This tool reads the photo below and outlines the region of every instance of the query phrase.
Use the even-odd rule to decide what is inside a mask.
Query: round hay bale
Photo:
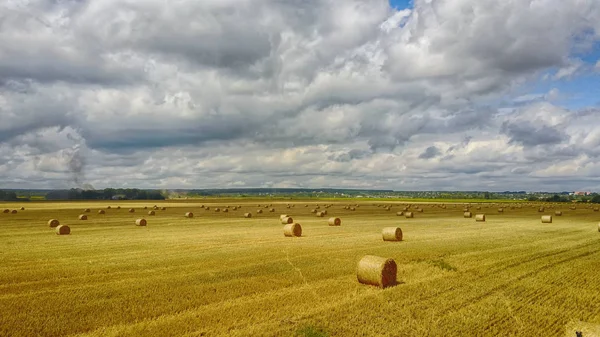
[[[237,206],[233,206],[232,209],[233,210],[237,210]]]
[[[88,220],[88,219],[87,215],[83,214],[79,215],[78,219],[81,220]]]
[[[324,217],[324,213],[322,212],[317,212],[316,215],[318,217]]]
[[[288,217],[290,216],[286,214],[282,214],[281,216],[280,214],[280,220],[284,218]]]
[[[300,224],[296,223],[290,223],[285,225],[283,230],[284,232],[284,236],[287,237],[301,237],[302,233],[302,228]]]
[[[137,227],[138,226],[145,226],[147,225],[147,221],[146,220],[142,218],[143,219],[137,219],[135,223]]]
[[[211,208],[207,206],[205,209],[207,211],[211,210],[209,209]]]
[[[538,210],[538,212],[544,212],[545,210],[545,208],[544,207],[540,207]]]
[[[58,225],[55,229],[57,235],[69,235],[70,233],[70,227],[66,225]]]
[[[402,241],[403,237],[403,234],[401,228],[397,227],[385,227],[387,228],[383,228],[382,233],[383,241]]]
[[[396,285],[397,269],[397,265],[393,259],[369,255],[362,258],[358,263],[357,268],[357,278],[360,283],[377,286],[383,288]]]
[[[110,209],[111,209],[111,206],[110,205],[105,208]]]
[[[465,208],[464,207],[463,212],[469,212],[469,208]]]
[[[282,224],[291,224],[293,223],[293,219],[290,217],[285,217],[280,219]]]
[[[600,209],[597,207],[596,206],[593,210],[594,212],[598,212]]]
[[[552,223],[552,216],[550,215],[545,215],[541,217],[541,222],[544,223]]]
[[[214,212],[215,211],[216,212],[220,212],[220,209],[219,208],[215,208]]]
[[[186,212],[185,215],[185,217],[189,218],[193,218],[194,216],[193,212]]]
[[[464,217],[465,218],[470,218],[472,217],[472,213],[468,211],[466,213],[465,211],[463,215]]]
[[[127,211],[130,213],[134,213],[135,211],[136,210],[132,208]]]
[[[355,207],[351,207],[350,210],[351,211],[356,211],[356,208]]]
[[[498,208],[498,213],[503,213],[504,211],[504,209],[502,208]]]
[[[405,212],[409,210],[409,207],[404,207],[402,210]]]
[[[485,222],[486,220],[485,214],[478,214],[475,216],[475,220],[478,222]]]
[[[144,206],[144,209],[148,209],[148,207],[146,206]]]
[[[320,209],[320,205],[319,207],[318,205],[314,208],[319,209]]]
[[[305,207],[308,207],[308,204],[306,204]]]
[[[555,216],[562,216],[562,211],[558,211],[558,210],[554,212]]]
[[[155,207],[154,205],[153,210],[159,210],[159,209],[156,205]]]
[[[117,206],[117,209],[121,209],[121,206]]]
[[[341,219],[336,217],[332,217],[328,219],[328,225],[331,226],[341,226]]]
[[[225,213],[228,213],[230,211],[228,210],[230,209],[227,208],[223,209],[224,214]]]
[[[246,218],[251,218],[252,216],[252,214],[250,213],[245,213],[244,216]]]
[[[477,210],[481,210],[481,206],[477,206],[476,209]]]
[[[85,211],[83,212],[88,213],[92,211],[88,208],[87,208],[83,210]]]
[[[404,216],[404,212],[402,211],[398,212],[395,214],[398,216]]]
[[[12,209],[11,214],[16,214],[19,212],[17,210],[13,210]]]
[[[10,210],[9,209],[5,209],[4,208],[3,213],[8,214],[6,213],[10,213]]]
[[[98,214],[105,214],[105,211],[104,210],[100,210],[99,209]]]
[[[413,212],[405,212],[404,214],[405,218],[414,218],[414,216]]]
[[[205,208],[205,205],[201,205],[200,208]]]
[[[24,207],[20,207],[21,212],[22,211],[26,209]]]
[[[263,210],[262,209],[258,209],[257,212],[258,214],[262,214],[263,212]]]
[[[267,205],[264,206],[265,209],[270,207]]]
[[[163,211],[166,211],[166,207],[161,207],[162,212]]]
[[[312,214],[313,212],[313,214],[317,212],[317,210],[316,209],[312,209],[311,212]]]
[[[155,211],[154,210],[150,210],[149,212],[148,210],[148,215],[150,216],[154,216],[155,215]]]
[[[272,209],[268,209],[270,210],[268,211],[272,213],[276,211],[275,210],[274,208],[270,208]]]
[[[422,213],[423,212],[423,208],[418,208],[417,211],[418,212]]]
[[[48,226],[52,228],[54,228],[60,225],[60,222],[58,220],[54,219],[50,219],[48,222]]]

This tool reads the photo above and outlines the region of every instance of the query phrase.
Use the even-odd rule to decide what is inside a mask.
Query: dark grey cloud
[[[510,143],[517,143],[528,147],[533,146],[558,144],[568,140],[569,136],[558,129],[547,125],[536,125],[527,121],[521,121],[519,122],[504,122],[501,128],[501,132],[507,135],[510,139]]]
[[[430,146],[420,155],[419,156],[420,159],[431,159],[441,155],[441,151],[436,147],[434,146]]]

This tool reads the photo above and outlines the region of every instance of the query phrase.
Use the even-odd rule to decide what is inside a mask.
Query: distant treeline
[[[600,194],[595,193],[588,196],[580,197],[580,199],[575,199],[571,196],[567,196],[555,194],[550,197],[542,198],[534,196],[529,197],[527,201],[533,201],[556,202],[572,202],[575,200],[579,202],[583,202],[600,203]]]
[[[164,200],[165,196],[160,191],[152,190],[128,189],[118,189],[109,188],[102,190],[84,190],[80,189],[60,190],[49,191],[45,196],[46,200]]]
[[[19,200],[17,196],[16,192],[12,191],[4,191],[0,190],[0,201],[14,201]]]

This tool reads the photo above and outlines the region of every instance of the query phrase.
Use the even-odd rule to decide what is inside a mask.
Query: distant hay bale
[[[185,217],[189,218],[193,218],[194,216],[193,212],[186,212],[185,215]]]
[[[398,212],[395,214],[398,216],[404,216],[404,212],[402,211]]]
[[[319,209],[320,209],[320,205],[319,207],[318,205],[314,208]]]
[[[161,207],[161,210],[164,211],[166,210],[166,207]]]
[[[396,285],[397,283],[396,279],[397,275],[397,265],[393,259],[369,255],[362,258],[358,263],[357,268],[357,278],[360,283],[377,286],[383,288]]]
[[[230,210],[226,208],[224,209],[223,210],[224,213],[228,213],[229,211]]]
[[[288,217],[290,216],[286,214],[282,214],[281,216],[280,214],[280,220],[284,218]]]
[[[387,228],[383,228],[382,233],[383,241],[402,241],[403,237],[403,234],[401,228],[397,227],[385,227]]]
[[[10,210],[9,209],[5,209],[4,208],[3,213],[7,214],[5,213],[10,213]]]
[[[503,213],[504,211],[504,209],[502,208],[498,208],[498,213]]]
[[[550,215],[545,215],[541,217],[541,222],[544,223],[552,223],[552,216]]]
[[[481,206],[477,206],[476,209],[477,210],[481,210]]]
[[[205,208],[205,205],[201,205],[200,208]]]
[[[600,233],[600,222],[598,225],[598,230]]]
[[[317,210],[315,209],[311,209],[311,213],[317,213]]]
[[[423,208],[417,208],[416,211],[422,213],[424,211]]]
[[[594,212],[598,212],[600,209],[597,207],[596,206],[593,210]]]
[[[110,209],[111,209],[111,206],[110,205],[105,208]]]
[[[336,217],[332,217],[328,219],[328,225],[331,226],[341,226],[341,219]]]
[[[329,215],[328,214],[327,210],[325,210],[321,212],[325,215]]]
[[[207,206],[206,208],[205,206],[205,210],[208,211],[210,210],[210,207]]]
[[[16,214],[19,212],[17,210],[13,210],[12,209],[11,214]]]
[[[289,209],[290,207],[290,205],[288,205],[285,207]]]
[[[324,217],[324,213],[322,212],[317,212],[316,215],[318,217]]]
[[[148,209],[148,207],[146,206],[144,206],[144,209]]]
[[[215,208],[214,212],[215,211],[216,212],[220,212],[220,208]]]
[[[54,219],[50,219],[48,222],[48,226],[52,228],[54,228],[60,225],[60,222],[58,220]]]
[[[66,225],[58,225],[55,229],[57,235],[69,235],[70,233],[70,227]]]
[[[88,208],[87,208],[83,210],[85,211],[83,212],[88,213],[92,211]]]
[[[413,212],[405,212],[404,214],[405,218],[413,218],[414,216]]]
[[[233,210],[237,210],[237,206],[233,206],[232,209]]]
[[[135,211],[136,210],[132,208],[127,211],[130,213],[134,213]]]
[[[275,210],[274,208],[270,208],[272,209],[268,209],[270,210],[268,211],[272,213],[276,211]]]
[[[105,214],[105,211],[104,210],[100,210],[99,209],[98,214]]]
[[[308,204],[306,204],[305,207],[308,207]]]
[[[150,210],[149,212],[148,210],[148,215],[150,216],[154,216],[155,215],[155,211],[154,210]]]
[[[138,226],[145,226],[147,225],[147,221],[146,220],[142,218],[143,219],[137,219],[135,223],[137,227]]]
[[[270,207],[267,205],[264,206],[265,209]]]
[[[78,219],[81,220],[86,220],[88,219],[87,215],[83,214],[79,215]]]
[[[554,212],[555,216],[562,216],[562,211],[558,211],[558,210]]]
[[[121,206],[117,206],[117,209],[121,209]]]
[[[478,222],[485,222],[486,220],[485,214],[478,214],[475,216],[475,220]]]
[[[24,207],[20,207],[21,212],[22,211],[26,209]]]
[[[472,217],[472,213],[468,211],[466,213],[465,211],[463,215],[464,217],[465,218],[470,218]]]
[[[469,212],[469,208],[465,208],[464,207],[463,212]]]
[[[262,209],[258,209],[257,212],[259,214],[263,213],[263,210]]]
[[[293,223],[293,219],[290,217],[286,217],[288,216],[281,218],[280,220],[282,224],[291,224]]]
[[[544,212],[545,210],[545,208],[543,207],[539,207],[538,212]]]
[[[159,207],[155,206],[154,205],[153,210],[159,210]]]
[[[570,209],[571,210],[576,210],[576,207],[575,206],[571,206]]]
[[[409,207],[404,207],[402,210],[405,212],[409,210]]]
[[[252,216],[252,214],[250,213],[244,213],[244,217],[247,218],[251,218]]]
[[[351,207],[350,210],[351,211],[356,211],[356,208],[355,207]]]
[[[283,231],[284,231],[284,236],[287,237],[301,237],[302,235],[302,228],[300,224],[296,223],[285,224]]]

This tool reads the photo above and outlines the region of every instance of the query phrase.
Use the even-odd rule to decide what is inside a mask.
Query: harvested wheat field
[[[302,200],[294,203],[255,199],[247,202],[240,200],[203,200],[199,202],[164,202],[166,209],[153,215],[151,226],[133,226],[139,215],[116,210],[152,206],[151,202],[113,202],[109,202],[28,203],[25,211],[14,214],[0,214],[0,336],[436,336],[570,336],[576,324],[600,325],[600,252],[599,213],[580,206],[575,211],[562,206],[563,214],[551,223],[540,223],[539,207],[503,205],[504,212],[497,212],[499,206],[475,205],[487,214],[485,223],[464,217],[463,205],[411,204],[425,210],[412,220],[395,215],[409,204],[398,202],[360,203],[354,212],[343,208],[349,201],[334,203],[329,216],[343,218],[343,226],[329,226],[327,221],[311,213],[318,202]],[[357,264],[366,255],[395,260],[397,267],[397,284],[384,288],[357,282]],[[293,220],[302,224],[302,237],[284,237],[278,213],[257,213],[257,204],[272,204],[274,209],[283,209],[289,204],[294,205]],[[381,239],[384,227],[402,227],[402,241],[388,242]],[[88,221],[76,220],[84,208],[106,210],[105,216],[90,216]],[[71,228],[71,235],[57,235],[48,220],[54,219]],[[228,212],[200,212],[202,206],[216,208],[228,203],[241,206]],[[3,203],[0,209],[15,209],[21,205]],[[181,216],[187,212],[195,212],[194,219]],[[394,213],[376,205],[390,206]]]

